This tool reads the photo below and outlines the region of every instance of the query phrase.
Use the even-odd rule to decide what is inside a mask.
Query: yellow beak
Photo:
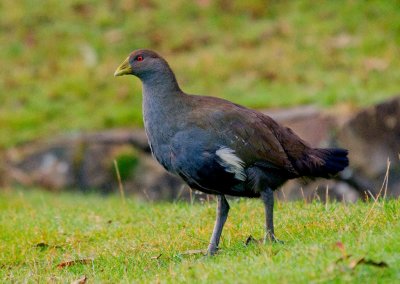
[[[129,57],[127,57],[119,66],[116,70],[114,74],[114,76],[120,76],[125,75],[132,74],[132,69],[129,63]]]

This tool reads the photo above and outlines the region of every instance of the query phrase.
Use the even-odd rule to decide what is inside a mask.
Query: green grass
[[[215,211],[214,202],[190,205],[185,203],[157,204],[142,203],[129,199],[124,204],[118,196],[105,197],[72,193],[58,194],[34,191],[3,190],[0,194],[0,282],[61,282],[66,283],[86,275],[91,283],[107,282],[142,283],[198,283],[202,282],[223,283],[394,283],[400,279],[400,220],[400,200],[395,200],[350,204],[330,203],[326,205],[319,202],[307,204],[303,202],[289,203],[278,202],[276,206],[276,233],[286,244],[251,244],[245,247],[244,242],[249,235],[259,238],[263,235],[263,209],[259,200],[247,200],[231,201],[231,211],[223,235],[220,254],[212,258],[199,255],[184,255],[184,251],[206,248],[213,224]],[[364,264],[351,268],[352,262],[363,257],[377,262],[384,261],[389,267],[376,267]],[[77,264],[60,269],[56,266],[64,261],[92,258],[87,264]],[[344,243],[345,253],[338,249],[337,242]],[[347,260],[339,261],[343,254],[351,255]]]
[[[0,2],[0,15],[0,148],[6,148],[28,140],[71,131],[127,126],[141,126],[141,87],[139,81],[132,78],[113,78],[112,74],[119,63],[134,49],[144,47],[155,49],[165,55],[176,72],[183,89],[189,92],[223,97],[253,108],[281,107],[312,103],[327,107],[343,103],[359,106],[368,105],[398,93],[400,77],[400,10],[396,1],[266,1],[262,0],[242,1],[129,0],[119,1],[72,0],[60,1],[21,0]]]

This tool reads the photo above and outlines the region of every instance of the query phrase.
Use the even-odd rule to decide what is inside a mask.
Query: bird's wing
[[[251,165],[258,164],[262,166],[285,170],[293,174],[297,174],[288,155],[282,142],[280,135],[287,135],[293,133],[288,129],[280,126],[270,118],[260,113],[229,102],[224,100],[210,97],[198,97],[199,101],[191,114],[191,121],[196,121],[198,127],[202,127],[205,129],[213,129],[215,135],[222,147],[226,147],[234,150],[236,155],[247,165]]]

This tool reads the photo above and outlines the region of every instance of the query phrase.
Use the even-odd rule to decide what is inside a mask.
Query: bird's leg
[[[265,189],[260,192],[262,201],[263,201],[265,209],[266,225],[266,230],[264,239],[264,243],[268,242],[269,241],[283,243],[275,237],[274,231],[273,216],[274,197],[272,189],[268,187],[265,188]]]
[[[224,225],[227,219],[229,210],[230,208],[228,203],[224,195],[218,195],[217,198],[217,215],[216,220],[213,231],[209,246],[208,247],[208,255],[213,255],[217,252],[220,239],[223,228]]]

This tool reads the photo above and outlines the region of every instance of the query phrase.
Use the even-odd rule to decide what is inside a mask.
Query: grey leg
[[[224,195],[218,195],[217,198],[217,215],[216,220],[213,231],[209,246],[208,247],[208,255],[213,255],[217,252],[220,239],[223,228],[224,225],[227,219],[229,210],[230,208],[228,203]]]
[[[266,219],[266,231],[265,235],[264,242],[270,241],[277,242],[282,242],[277,239],[276,238],[274,233],[273,214],[274,198],[272,189],[268,187],[260,192],[262,201],[263,201],[265,209]]]

